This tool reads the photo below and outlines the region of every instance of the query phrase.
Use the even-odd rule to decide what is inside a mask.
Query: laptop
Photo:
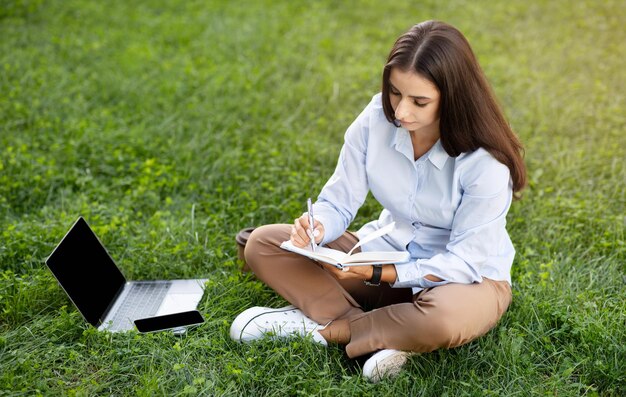
[[[46,260],[46,264],[86,321],[98,329],[116,332],[134,329],[134,320],[156,316],[194,310],[203,296],[205,279],[141,281],[131,281],[127,280],[83,217],[79,218]]]

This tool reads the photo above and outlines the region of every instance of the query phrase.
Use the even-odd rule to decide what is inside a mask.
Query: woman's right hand
[[[295,219],[294,224],[291,230],[290,240],[295,247],[303,248],[310,245],[311,240],[310,236],[309,221],[308,215],[305,213],[300,217]],[[315,220],[314,223],[314,230],[313,234],[315,239],[316,244],[322,241],[324,234],[324,227],[319,221]]]

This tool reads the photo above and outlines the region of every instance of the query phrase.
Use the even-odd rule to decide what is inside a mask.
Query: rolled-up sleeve
[[[396,266],[397,279],[392,287],[414,287],[427,288],[452,282],[469,284],[482,281],[483,266],[501,263],[509,264],[511,255],[506,228],[506,215],[512,202],[512,191],[509,171],[507,167],[489,156],[460,173],[460,181],[463,192],[460,203],[453,220],[450,238],[445,251],[428,258],[415,260],[409,264]],[[427,275],[432,275],[444,280],[441,282],[433,282],[423,278]]]

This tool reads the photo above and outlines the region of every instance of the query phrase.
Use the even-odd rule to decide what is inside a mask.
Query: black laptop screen
[[[45,262],[48,266],[63,288],[81,313],[90,324],[97,326],[101,323],[107,309],[126,282],[124,277],[85,220],[81,216]]]

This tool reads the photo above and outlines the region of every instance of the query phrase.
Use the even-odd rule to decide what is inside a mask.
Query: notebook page
[[[379,237],[389,233],[395,228],[395,222],[393,222],[380,229],[375,232],[371,233],[366,236],[355,245],[346,255],[351,255],[354,250],[362,245]]]

